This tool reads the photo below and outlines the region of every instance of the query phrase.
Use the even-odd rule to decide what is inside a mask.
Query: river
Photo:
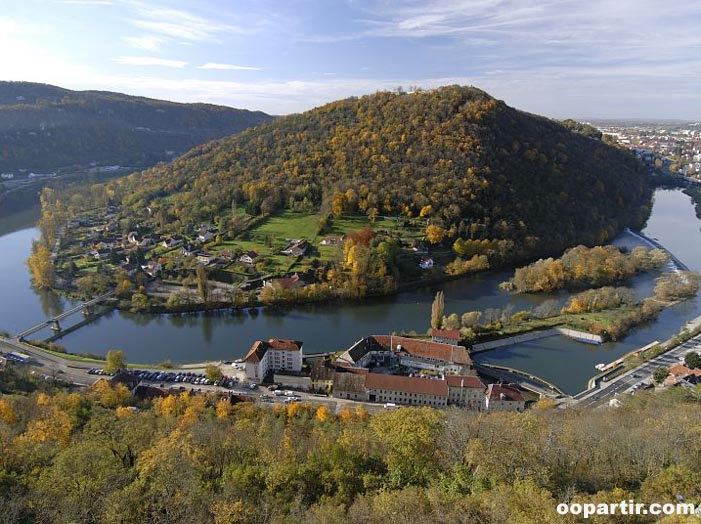
[[[255,339],[277,337],[303,340],[305,353],[311,353],[345,348],[365,335],[414,330],[425,331],[428,326],[432,299],[439,288],[445,292],[447,313],[462,313],[469,310],[506,307],[509,303],[517,310],[534,307],[551,295],[513,296],[498,290],[498,284],[509,277],[509,272],[494,272],[411,291],[361,304],[313,305],[283,311],[270,308],[232,314],[200,314],[184,316],[130,314],[115,311],[59,340],[69,351],[103,354],[109,349],[123,349],[131,362],[155,363],[165,360],[180,363],[216,359],[232,360],[243,356]],[[674,334],[684,322],[701,314],[700,299],[696,298],[664,311],[657,320],[636,329],[621,342],[592,346],[557,337],[480,354],[475,357],[479,362],[505,365],[533,373],[556,384],[569,394],[585,388],[588,379],[595,373],[594,364],[610,361],[653,340],[662,340]],[[0,220],[0,331],[15,333],[38,323],[68,307],[72,303],[53,293],[38,293],[32,289],[25,261],[38,232],[32,225],[37,212],[30,210],[22,215]],[[701,232],[690,198],[678,190],[658,190],[645,233],[656,238],[692,269],[701,271]],[[636,277],[632,285],[640,297],[650,294],[656,274]],[[629,237],[620,237],[615,243],[629,245],[635,242]],[[35,335],[39,339],[50,334],[46,330]],[[565,301],[566,294],[555,297]]]

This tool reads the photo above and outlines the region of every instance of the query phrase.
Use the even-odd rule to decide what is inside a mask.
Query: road
[[[574,406],[585,408],[596,407],[607,404],[610,400],[628,391],[636,384],[643,382],[652,383],[651,373],[659,367],[667,367],[680,363],[680,359],[691,351],[701,352],[701,334],[694,337],[670,350],[607,382],[601,382],[599,387],[582,393],[576,396]]]
[[[28,365],[34,368],[42,375],[58,379],[82,386],[89,386],[105,376],[88,374],[89,369],[102,366],[96,363],[75,361],[63,358],[37,349],[12,339],[0,337],[0,351],[7,352],[15,351],[31,356],[32,360]],[[230,393],[248,396],[266,404],[283,403],[286,397],[276,397],[264,387],[260,387],[255,390],[242,386],[231,389],[210,385],[195,385],[186,383],[151,381],[141,381],[140,384],[158,387],[162,384],[176,393],[185,390],[205,392]],[[355,410],[362,403],[368,412],[384,408],[381,404],[364,403],[327,397],[304,392],[295,391],[295,395],[299,396],[303,402],[314,404],[325,404],[331,412],[337,413],[345,407]],[[224,374],[230,376],[239,374],[229,365],[219,363]],[[204,374],[204,366],[198,367],[187,365],[180,369]],[[162,371],[177,372],[177,368]],[[261,394],[271,398],[261,399]]]

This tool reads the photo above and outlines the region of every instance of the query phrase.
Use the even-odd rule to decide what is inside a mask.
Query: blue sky
[[[426,88],[455,83],[475,85],[518,108],[557,118],[623,117],[701,119],[701,3],[697,0],[545,0],[279,0],[202,0],[157,2],[136,0],[6,0],[0,13],[0,79],[44,82],[74,89],[100,89],[187,102],[202,101],[281,114],[303,111],[336,99],[414,84]]]

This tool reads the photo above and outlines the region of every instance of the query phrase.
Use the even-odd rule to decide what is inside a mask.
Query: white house
[[[249,380],[262,381],[269,371],[283,371],[300,372],[302,368],[302,342],[298,341],[282,339],[274,339],[270,338],[267,342],[259,340],[255,342],[244,359],[246,370],[246,375]]]
[[[239,261],[243,263],[249,264],[253,264],[258,257],[259,255],[254,251],[248,251],[241,256],[239,257]]]

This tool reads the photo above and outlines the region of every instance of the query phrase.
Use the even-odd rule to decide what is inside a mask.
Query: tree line
[[[407,408],[369,413],[361,406],[336,412],[323,405],[294,404],[263,408],[246,403],[233,405],[226,399],[186,393],[137,403],[124,386],[101,382],[83,394],[45,389],[0,397],[0,499],[3,523],[117,523],[288,524],[473,522],[483,524],[558,524],[579,522],[575,516],[561,516],[554,510],[559,502],[597,503],[633,499],[641,503],[674,502],[680,494],[689,502],[701,503],[700,443],[701,393],[696,389],[630,397],[622,408],[591,411],[553,409],[544,401],[528,412],[483,414],[454,409]],[[643,524],[657,522],[652,516],[640,516],[634,521]]]

